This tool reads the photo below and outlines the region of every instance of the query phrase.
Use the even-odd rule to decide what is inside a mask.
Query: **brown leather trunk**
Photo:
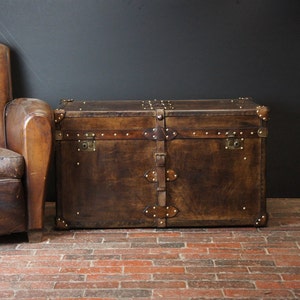
[[[78,228],[165,227],[210,226],[264,226],[267,222],[265,194],[265,142],[267,135],[266,125],[268,108],[257,105],[249,98],[206,100],[141,101],[137,100],[107,101],[82,101],[64,100],[55,112],[56,132],[57,187],[58,191],[57,208],[57,227],[61,229]]]

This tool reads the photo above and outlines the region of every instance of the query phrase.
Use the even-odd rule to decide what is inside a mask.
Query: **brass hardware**
[[[63,136],[61,131],[60,130],[56,130],[55,133],[55,140],[60,141],[58,140],[62,140],[62,136]]]
[[[61,99],[60,102],[60,104],[65,104],[70,102],[74,102],[74,99]]]
[[[167,174],[166,179],[167,181],[171,182],[176,180],[178,176],[174,170],[169,169],[169,170],[166,171]]]
[[[65,110],[61,109],[55,109],[54,112],[54,119],[55,123],[58,123],[64,119],[66,111],[65,113]]]
[[[179,210],[176,207],[172,206],[161,206],[156,205],[152,206],[149,206],[144,209],[144,213],[147,217],[154,218],[160,218],[158,219],[166,218],[170,218],[174,217],[178,214]]]
[[[151,170],[147,171],[144,175],[145,178],[150,182],[157,182],[157,172],[154,170]]]
[[[57,217],[56,220],[56,229],[63,230],[68,229],[69,226],[67,222],[61,217]]]
[[[91,132],[88,132],[84,134],[84,140],[78,140],[79,146],[78,151],[96,151],[96,146],[95,135],[96,137],[95,133]]]
[[[156,140],[160,141],[167,140],[171,140],[175,138],[177,134],[177,132],[171,128],[167,128],[165,129],[162,127],[158,127],[154,128],[149,128],[145,130],[143,134],[144,136],[145,137],[150,140]]]
[[[78,147],[78,151],[96,151],[96,141],[94,140],[85,140],[83,141],[79,141],[80,147],[79,149]]]
[[[258,129],[257,134],[258,136],[264,138],[268,136],[268,129],[266,127],[262,127]]]
[[[268,107],[264,106],[257,106],[256,108],[256,112],[259,118],[260,118],[264,121],[266,121],[270,118],[268,116],[269,111]]]
[[[225,149],[233,150],[240,149],[240,150],[244,149],[244,139],[242,138],[238,138],[234,135],[236,134],[228,134],[228,138],[225,141]]]
[[[144,175],[145,178],[150,182],[157,182],[157,171],[153,170],[148,170]],[[169,182],[175,181],[176,180],[178,176],[174,170],[169,169],[169,170],[166,171],[166,180]]]
[[[257,227],[264,226],[267,224],[268,217],[267,215],[263,215],[258,218],[256,220],[254,225]]]
[[[156,99],[152,100],[145,100],[141,101],[141,105],[144,110],[153,110],[159,108],[167,110],[167,109],[172,110],[174,109],[173,103],[169,100],[165,101],[166,100],[159,100]]]

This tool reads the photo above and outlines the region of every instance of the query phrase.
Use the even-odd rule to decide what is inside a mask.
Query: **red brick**
[[[85,267],[90,267],[91,263],[90,261],[82,261],[74,260],[76,261],[71,260],[67,261],[60,261],[52,260],[54,261],[48,260],[44,261],[40,260],[37,261],[29,262],[28,267],[70,267],[76,268],[76,267],[80,268]]]
[[[119,281],[108,280],[106,281],[99,281],[79,282],[58,282],[56,283],[54,288],[57,289],[82,289],[80,290],[90,289],[117,288],[119,287]]]
[[[278,274],[262,274],[258,273],[252,274],[245,274],[233,273],[231,274],[227,273],[219,274],[221,273],[217,274],[217,278],[220,280],[231,280],[250,281],[255,281],[260,280],[271,281],[269,280],[276,281],[281,280],[281,276]]]
[[[274,256],[274,260],[276,264],[276,266],[300,266],[300,254],[298,255],[288,255]]]
[[[58,274],[60,270],[60,268],[58,267],[33,267],[25,267],[27,268],[22,267],[18,268],[18,267],[13,266],[9,268],[2,268],[1,270],[1,274],[11,274],[9,275],[16,274],[20,274],[18,275],[26,274],[35,275],[33,274],[42,275],[47,275]]]
[[[183,274],[153,274],[153,280],[164,281],[168,282],[171,281],[176,280],[174,281],[183,280],[187,281],[190,280],[212,280],[212,281],[216,280],[216,274],[212,273],[208,273],[202,272],[201,273],[187,274],[181,275]]]
[[[273,266],[274,264],[274,262],[270,260],[248,260],[237,259],[235,260],[216,260],[215,262],[216,266],[227,266],[225,265],[234,266],[249,266],[247,267],[256,266]]]
[[[179,260],[159,259],[153,261],[153,264],[159,266],[187,266],[185,267],[194,266],[200,267],[203,266],[209,266],[213,267],[214,265],[213,260],[209,259],[204,259],[186,260]]]
[[[248,271],[247,266],[233,266],[227,265],[229,266],[208,267],[196,267],[198,266],[190,267],[186,267],[186,272],[189,273],[194,274],[205,273],[209,274],[230,273],[236,273],[241,274],[242,277],[244,273],[248,274]]]
[[[122,281],[121,284],[121,288],[137,288],[158,289],[165,289],[182,288],[186,288],[186,282],[184,281],[177,281],[171,280],[173,281]]]
[[[300,289],[300,281],[270,281],[264,280],[266,281],[256,281],[256,287],[259,289]]]
[[[26,298],[35,300],[39,298],[44,299],[61,299],[67,297],[75,299],[82,297],[83,297],[84,291],[82,290],[70,290],[72,289],[64,290],[58,290],[52,289],[48,290],[40,289],[32,289],[30,290],[17,290],[15,294],[15,299],[22,299]]]
[[[98,260],[93,262],[93,267],[108,266],[152,266],[153,264],[154,263],[150,260]]]
[[[122,260],[134,260],[132,259],[139,260],[147,260],[166,259],[177,259],[181,258],[179,256],[180,253],[166,252],[168,253],[161,252],[157,252],[159,253],[135,253],[123,254],[122,256]]]
[[[199,280],[195,281],[188,281],[188,286],[192,288],[209,289],[223,289],[227,288],[246,289],[253,289],[256,287],[253,283],[245,281],[228,281],[230,280],[222,281],[202,281]]]
[[[279,256],[284,255],[291,255],[296,254],[300,255],[300,250],[295,244],[295,247],[276,248],[268,248],[266,249],[268,253],[274,256],[279,255]]]
[[[0,299],[15,299],[14,296],[14,291],[10,290],[0,290]]]
[[[144,281],[151,280],[152,276],[152,274],[139,274],[141,273],[135,274],[131,274],[127,273],[129,274],[87,274],[86,277],[86,282],[90,282],[107,281]]]
[[[236,249],[241,249],[242,247],[240,243],[236,242],[232,242],[214,243],[193,243],[187,242],[187,247],[190,248],[200,248],[205,247],[209,249],[212,248],[219,248]]]
[[[29,274],[24,274],[26,275],[21,275],[20,280],[21,281],[33,281],[40,282],[47,281],[51,282],[64,281],[83,281],[85,280],[85,276],[80,274],[59,274],[47,275],[37,274],[33,275]]]
[[[252,298],[260,299],[258,298],[266,299],[270,298],[271,299],[295,299],[292,292],[288,290],[274,290],[270,289],[262,290],[253,289],[255,290],[241,289],[226,289],[225,288],[224,293],[226,297],[234,297],[238,299],[248,299],[254,297]]]
[[[148,273],[155,274],[160,273],[164,274],[173,273],[182,273],[182,275],[185,271],[185,268],[183,267],[168,267],[162,266],[164,267],[125,267],[124,269],[124,273]]]
[[[91,274],[95,273],[100,274],[104,273],[105,274],[109,273],[110,274],[118,274],[122,273],[122,267],[116,266],[111,266],[103,267],[105,266],[101,267],[97,267],[79,268],[75,268],[69,267],[71,268],[63,268],[58,272],[61,273],[82,274]]]
[[[165,298],[166,299],[188,299],[190,298],[201,299],[201,297],[206,298],[213,298],[211,299],[223,298],[223,294],[222,290],[218,290],[210,289],[211,290],[203,289],[194,289],[189,289],[154,289],[153,294],[153,299]]]
[[[108,298],[106,297],[110,297],[114,299],[125,298],[131,299],[142,298],[150,298],[152,294],[152,291],[147,289],[89,289],[85,291],[85,296],[94,298],[103,299],[103,297]]]
[[[288,281],[295,280],[300,281],[300,273],[296,274],[281,274],[281,275],[283,279],[284,280]]]

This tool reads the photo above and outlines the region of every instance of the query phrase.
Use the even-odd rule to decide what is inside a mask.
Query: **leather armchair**
[[[0,112],[3,117],[0,117],[0,235],[5,235],[20,232],[27,232],[29,241],[32,242],[40,241],[42,237],[44,214],[44,203],[46,184],[52,149],[53,119],[53,113],[49,105],[43,101],[36,99],[24,98],[12,99],[12,91],[10,67],[10,52],[7,46],[0,44]]]

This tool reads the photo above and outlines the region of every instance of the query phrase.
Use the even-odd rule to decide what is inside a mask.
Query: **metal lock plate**
[[[80,151],[96,151],[96,144],[95,140],[90,141],[88,140],[83,140],[85,141],[80,141],[79,144],[80,144],[80,148],[77,149],[80,149]]]
[[[232,150],[240,149],[240,150],[244,149],[244,138],[238,138],[234,136],[228,136],[228,137],[225,141],[225,149]]]
[[[95,133],[94,133],[89,132],[84,134],[84,140],[78,140],[79,146],[78,151],[96,151],[96,146],[95,135],[96,137]]]

